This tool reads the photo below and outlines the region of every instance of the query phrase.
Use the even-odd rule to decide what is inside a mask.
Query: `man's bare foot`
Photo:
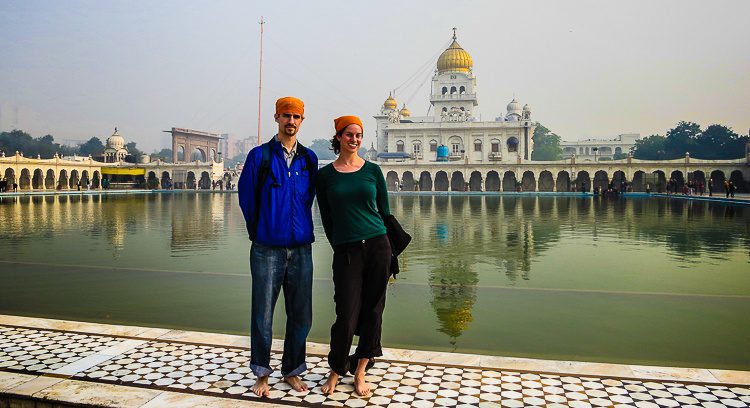
[[[268,376],[263,377],[258,377],[255,384],[251,387],[251,391],[260,397],[270,397],[270,389],[268,383]]]
[[[339,376],[336,372],[331,371],[328,378],[324,384],[321,389],[324,395],[330,395],[334,393],[339,380]]]
[[[284,377],[284,381],[290,385],[295,391],[301,392],[308,391],[308,385],[304,382],[297,376],[290,376],[288,377]]]
[[[369,396],[371,390],[369,386],[366,382],[365,376],[365,372],[369,359],[365,358],[361,358],[358,360],[358,364],[354,374],[354,384],[355,392],[360,396],[364,397]]]

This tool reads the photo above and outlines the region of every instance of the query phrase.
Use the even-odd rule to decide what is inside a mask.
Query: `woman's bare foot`
[[[336,372],[331,371],[328,378],[324,384],[321,389],[324,395],[330,395],[334,393],[339,380],[339,376]]]
[[[369,396],[371,391],[369,386],[366,382],[365,376],[365,372],[369,359],[367,358],[359,358],[357,368],[355,371],[354,376],[354,387],[355,391],[360,397],[365,397]]]
[[[294,390],[299,392],[303,392],[308,390],[308,386],[305,382],[301,381],[299,377],[297,376],[290,376],[288,377],[284,377],[284,381],[290,385]]]
[[[251,391],[260,397],[270,397],[270,389],[268,383],[268,376],[263,377],[258,377],[255,384],[251,387]]]

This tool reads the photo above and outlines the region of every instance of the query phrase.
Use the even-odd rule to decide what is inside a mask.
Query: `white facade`
[[[630,133],[628,134],[621,134],[613,139],[591,139],[575,141],[561,141],[560,146],[563,151],[563,158],[569,158],[575,155],[578,162],[597,161],[603,159],[614,159],[614,156],[618,154],[627,155],[635,146],[636,141],[642,139],[639,133]]]
[[[534,126],[531,120],[531,110],[528,105],[522,107],[515,98],[508,104],[506,113],[497,117],[494,121],[479,121],[476,114],[478,105],[476,78],[472,73],[473,62],[469,54],[458,45],[454,32],[453,42],[438,59],[437,66],[432,82],[430,99],[432,116],[413,117],[405,106],[399,111],[397,101],[391,96],[384,102],[379,115],[375,115],[378,158],[382,161],[448,162],[459,161],[469,164],[492,163],[519,163],[531,159]],[[438,157],[439,146],[447,147],[447,156]]]

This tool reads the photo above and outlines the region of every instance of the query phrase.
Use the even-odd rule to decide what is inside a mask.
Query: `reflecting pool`
[[[683,366],[750,369],[750,208],[661,198],[611,198],[568,196],[419,195],[390,197],[393,211],[415,238],[403,257],[400,277],[389,288],[383,335],[385,346],[539,358]],[[249,243],[236,195],[194,193],[105,196],[47,196],[0,198],[0,313],[245,334],[249,331],[250,277],[248,266]],[[310,341],[327,342],[333,317],[330,249],[315,211],[317,241],[314,245],[314,323]],[[283,304],[280,299],[274,335],[283,336]]]

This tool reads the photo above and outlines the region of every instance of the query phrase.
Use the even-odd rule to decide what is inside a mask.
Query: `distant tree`
[[[152,160],[155,160],[160,159],[165,162],[170,162],[171,164],[173,157],[173,153],[172,149],[168,148],[164,148],[157,152],[155,151],[150,155]]]
[[[676,127],[667,131],[664,147],[666,158],[672,159],[684,157],[687,152],[695,152],[697,145],[697,140],[701,132],[700,125],[690,122],[680,121]]]
[[[309,147],[317,155],[319,160],[335,160],[337,156],[334,153],[331,149],[331,145],[329,140],[323,139],[314,139]]]
[[[534,142],[534,147],[531,156],[531,160],[548,161],[562,159],[562,150],[560,146],[561,137],[553,133],[547,128],[540,123],[536,122],[533,138]]]
[[[225,167],[228,168],[233,167],[238,164],[244,164],[245,161],[247,157],[247,153],[240,153],[242,154],[238,154],[231,158],[227,159],[225,159]]]
[[[634,148],[633,157],[637,159],[648,160],[659,160],[666,159],[667,157],[665,149],[665,145],[666,137],[659,135],[651,135],[651,136],[637,140]]]
[[[697,146],[695,150],[690,151],[691,157],[702,159],[709,159],[713,160],[724,159],[735,159],[743,157],[745,153],[745,146],[748,140],[748,136],[740,136],[730,128],[719,124],[714,124],[709,126],[697,137],[696,142]]]
[[[140,158],[143,153],[136,147],[136,142],[130,142],[125,144],[125,148],[127,149],[128,153],[124,161],[131,163],[138,163]]]
[[[78,145],[78,154],[85,156],[91,155],[93,157],[97,157],[102,156],[105,148],[103,144],[100,139],[96,137],[93,137],[86,142]]]
[[[627,153],[615,153],[613,156],[613,160],[619,160],[627,158]]]
[[[0,151],[4,151],[6,155],[14,155],[16,151],[22,153],[27,157],[34,157],[38,155],[43,158],[52,158],[55,153],[63,155],[71,155],[77,152],[77,149],[60,145],[54,142],[53,136],[47,135],[37,138],[33,138],[28,134],[20,130],[13,130],[13,131],[0,133]]]

